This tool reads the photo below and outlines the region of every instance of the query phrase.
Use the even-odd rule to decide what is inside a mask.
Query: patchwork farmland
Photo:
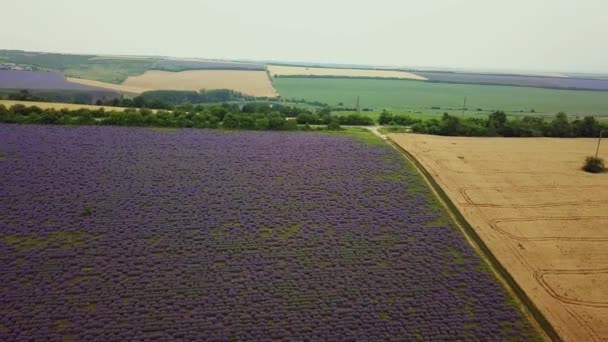
[[[605,341],[608,337],[608,289],[605,285],[608,280],[608,201],[608,174],[591,175],[580,170],[584,157],[595,152],[597,139],[503,138],[459,138],[404,134],[392,134],[388,136],[417,159],[445,192],[491,251],[540,310],[565,341]],[[599,155],[606,156],[605,147]]]
[[[379,139],[361,140],[342,135],[274,132],[229,132],[187,129],[162,131],[143,128],[0,125],[0,188],[4,189],[0,201],[0,273],[2,292],[0,299],[0,340],[101,340],[168,339],[194,340],[202,336],[210,340],[335,340],[430,339],[482,340],[539,339],[539,335],[514,298],[498,283],[409,163]]]

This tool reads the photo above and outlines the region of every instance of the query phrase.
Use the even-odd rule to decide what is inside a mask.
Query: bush
[[[598,158],[591,156],[590,156],[585,159],[585,163],[583,167],[583,170],[587,172],[594,173],[598,173],[605,172],[606,170],[603,159],[602,158]]]
[[[329,123],[326,128],[328,130],[335,131],[342,130],[341,126],[337,122],[333,121]]]

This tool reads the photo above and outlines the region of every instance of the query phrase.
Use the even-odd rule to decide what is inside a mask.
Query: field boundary
[[[475,243],[477,249],[481,255],[481,257],[487,261],[495,274],[507,289],[533,318],[543,331],[545,335],[553,341],[564,341],[542,313],[504,267],[487,246],[441,187],[432,176],[414,156],[396,143],[389,137],[387,142],[413,164],[430,186],[433,191],[455,222],[461,229],[469,240]]]

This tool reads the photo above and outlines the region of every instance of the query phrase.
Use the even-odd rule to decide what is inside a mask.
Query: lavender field
[[[17,89],[40,90],[68,90],[93,91],[109,93],[113,93],[111,90],[83,85],[67,81],[65,77],[61,74],[56,72],[32,71],[0,70],[0,89]]]
[[[474,84],[503,85],[521,86],[547,88],[560,89],[608,91],[608,79],[591,76],[558,77],[538,76],[491,74],[461,73],[455,72],[445,72],[421,71],[414,74],[427,78],[429,81],[436,82]]]
[[[536,339],[537,335],[456,228],[447,218],[413,168],[394,149],[343,136],[310,133],[230,132],[198,130],[157,130],[141,128],[34,126],[0,125],[0,340],[250,340],[416,340],[473,340]]]

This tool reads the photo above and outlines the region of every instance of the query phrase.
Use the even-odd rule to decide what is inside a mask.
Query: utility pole
[[[600,133],[597,146],[595,156],[596,160],[598,157],[598,156],[601,140],[603,136],[604,131],[603,128],[600,132]]]
[[[464,116],[467,104],[467,98],[465,95],[464,100],[462,112],[463,117]]]

